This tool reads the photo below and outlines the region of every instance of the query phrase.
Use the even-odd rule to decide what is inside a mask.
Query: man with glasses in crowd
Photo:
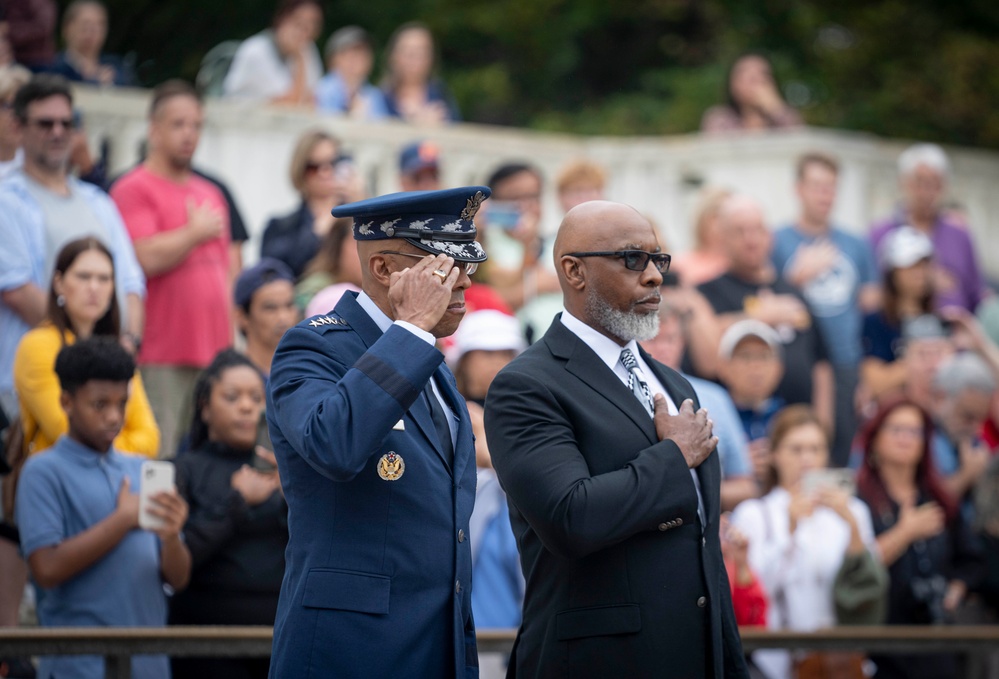
[[[671,258],[660,250],[654,227],[630,206],[593,200],[568,211],[555,241],[555,260],[566,306],[542,339],[498,373],[486,399],[485,424],[495,470],[507,494],[526,584],[523,618],[511,660],[511,677],[606,677],[610,676],[747,677],[719,544],[720,466],[710,419],[686,380],[645,353],[636,343],[657,336],[660,287]]]
[[[399,193],[335,207],[334,217],[352,217],[362,271],[362,293],[347,293],[328,315],[310,317],[284,334],[271,365],[267,418],[289,511],[290,542],[275,627],[271,677],[386,676],[477,677],[477,654],[471,611],[471,553],[468,532],[475,491],[476,470],[471,421],[435,340],[453,334],[465,312],[464,294],[477,265],[487,257],[476,239],[474,216],[490,189],[475,186],[430,192]]]
[[[143,327],[143,299],[145,295],[145,280],[118,209],[103,191],[72,176],[69,171],[74,129],[73,101],[68,83],[60,75],[36,75],[16,93],[14,100],[14,114],[21,134],[24,157],[22,169],[0,184],[0,353],[0,397],[8,414],[15,412],[12,371],[14,353],[22,335],[45,318],[49,285],[56,256],[64,244],[74,239],[90,235],[100,238],[108,247],[114,259],[119,306],[124,312],[122,334],[132,351]]]

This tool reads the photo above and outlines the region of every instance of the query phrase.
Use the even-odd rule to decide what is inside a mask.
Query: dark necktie
[[[650,416],[654,416],[654,403],[647,383],[638,375],[638,364],[634,355],[631,350],[626,348],[621,352],[620,361],[629,372],[629,378],[628,385],[637,399],[641,402]]]
[[[449,463],[453,460],[454,451],[451,436],[451,431],[447,419],[448,416],[434,392],[432,387],[433,377],[427,383],[423,392],[431,413],[432,419],[444,454]]]

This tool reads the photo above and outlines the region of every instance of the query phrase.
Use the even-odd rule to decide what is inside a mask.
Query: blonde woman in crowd
[[[677,274],[684,285],[695,287],[703,283],[714,279],[726,272],[729,262],[721,241],[719,214],[722,205],[727,198],[733,194],[727,189],[716,187],[708,187],[702,191],[695,210],[694,226],[695,244],[694,249],[686,253],[675,256],[671,265],[671,271]]]

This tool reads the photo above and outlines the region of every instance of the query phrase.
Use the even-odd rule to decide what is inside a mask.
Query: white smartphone
[[[139,527],[148,530],[161,527],[163,523],[162,519],[152,515],[148,511],[151,504],[150,498],[158,493],[175,489],[175,468],[173,463],[165,461],[154,461],[150,460],[142,463],[140,474],[139,513]]]
[[[821,488],[833,488],[838,489],[849,495],[855,495],[856,489],[854,474],[851,470],[842,468],[826,468],[813,470],[805,473],[802,479],[802,491],[807,495],[811,495]]]

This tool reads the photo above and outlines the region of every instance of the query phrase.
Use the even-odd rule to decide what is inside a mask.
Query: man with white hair
[[[935,406],[933,410],[936,427],[933,449],[934,462],[944,481],[945,486],[957,500],[963,500],[984,472],[991,458],[989,447],[981,438],[982,428],[989,416],[991,402],[997,391],[997,367],[975,352],[969,351],[951,355],[939,365],[933,380]]]
[[[935,465],[942,478],[944,486],[956,501],[961,503],[963,511],[968,519],[972,518],[971,492],[985,472],[992,457],[989,447],[981,438],[982,427],[989,415],[990,405],[997,388],[995,376],[990,372],[988,363],[975,353],[965,352],[953,355],[940,364],[934,379],[934,397],[936,407],[933,412],[936,425],[933,444],[933,457]]]
[[[900,155],[898,162],[902,200],[897,211],[890,217],[874,226],[871,235],[872,244],[877,252],[888,233],[904,225],[910,225],[930,237],[934,246],[935,287],[938,307],[957,306],[973,312],[988,291],[975,254],[975,249],[969,230],[953,222],[942,208],[950,168],[948,159],[942,148],[933,144],[918,144],[910,147]]]

